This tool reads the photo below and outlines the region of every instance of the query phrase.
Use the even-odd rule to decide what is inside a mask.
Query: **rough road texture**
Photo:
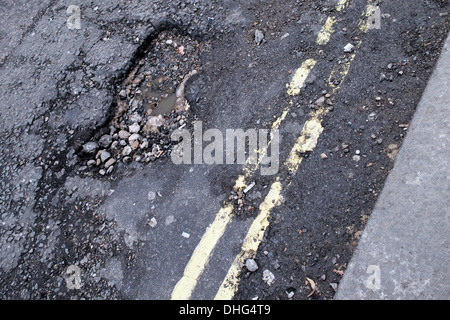
[[[292,73],[313,49],[317,34],[336,1],[212,1],[194,0],[172,1],[87,1],[81,4],[81,30],[70,30],[67,26],[69,1],[51,0],[37,3],[26,1],[3,1],[0,16],[0,95],[0,297],[4,299],[135,298],[168,299],[192,252],[224,200],[228,199],[235,179],[240,172],[240,166],[174,166],[166,156],[149,164],[120,162],[111,175],[103,176],[89,169],[81,146],[104,133],[100,131],[111,122],[117,108],[116,99],[120,85],[145,55],[149,45],[161,31],[174,29],[202,41],[211,41],[212,51],[202,56],[202,71],[187,82],[185,96],[191,106],[190,120],[202,120],[208,128],[270,128],[271,121],[282,112],[287,100],[285,90]],[[293,299],[331,298],[386,178],[448,31],[448,1],[379,1],[384,17],[382,31],[366,35],[347,81],[333,103],[334,110],[324,121],[325,132],[316,151],[307,158],[292,186],[284,195],[285,203],[273,212],[273,222],[257,254],[258,272],[244,272],[237,298],[285,299],[294,291]],[[292,141],[297,135],[313,103],[326,91],[327,69],[341,56],[343,46],[351,40],[365,1],[352,1],[335,37],[322,51],[314,53],[321,61],[282,128],[283,141]],[[251,211],[236,222],[211,261],[194,297],[212,298],[240,246],[240,242],[252,215]],[[256,208],[264,197],[271,178],[259,176],[250,200]],[[81,272],[81,288],[73,288],[75,273],[66,271],[74,264]],[[275,275],[274,285],[269,286],[261,280],[264,269],[270,269]],[[312,296],[304,277],[312,278],[317,284],[316,293]],[[255,29],[264,30],[264,40],[255,44]],[[288,144],[280,150],[282,158],[291,149]],[[329,155],[325,162],[320,156],[321,152]],[[180,235],[189,230],[189,239]]]

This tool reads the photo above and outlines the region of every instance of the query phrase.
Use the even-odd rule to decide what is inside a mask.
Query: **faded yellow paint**
[[[340,12],[345,9],[348,5],[348,0],[339,0],[336,6],[336,10],[339,12]]]
[[[280,204],[282,199],[281,192],[283,187],[278,177],[260,207],[260,213],[253,222],[244,240],[240,253],[235,259],[215,298],[220,300],[232,299],[238,287],[242,263],[247,259],[255,255],[269,224],[271,210]],[[214,221],[207,229],[186,267],[182,278],[175,287],[172,293],[172,299],[186,299],[190,298],[205,267],[208,262],[213,251],[219,240],[223,235],[232,217],[233,207],[229,204],[220,210]],[[291,151],[289,157],[284,165],[292,174],[296,174],[303,158],[298,155],[304,152],[312,152],[316,146],[323,129],[321,122],[322,117],[327,113],[326,109],[320,108],[305,124],[300,135]],[[288,95],[294,96],[299,94],[310,72],[316,64],[316,60],[308,59],[297,70],[287,88]],[[348,73],[355,54],[353,53],[344,64],[336,67],[332,72],[329,78],[329,82],[333,79],[338,79],[339,85],[331,85],[334,94]],[[247,186],[246,179],[252,175],[258,168],[259,164],[245,167],[245,176],[239,176],[233,189],[241,190]],[[318,42],[325,43],[329,41],[328,36],[333,33],[333,25],[337,22],[332,16],[325,24],[322,35]],[[293,104],[291,100],[290,106],[286,107],[281,116],[277,118],[272,127],[277,130],[285,119]],[[348,0],[339,0],[336,9],[341,12],[348,4]],[[364,24],[360,23],[360,30],[366,33],[368,28],[364,28]],[[367,9],[362,17],[367,17]],[[359,48],[361,42],[359,41],[356,47]],[[259,151],[266,152],[267,148]]]
[[[231,300],[238,288],[239,284],[239,277],[245,260],[256,255],[260,243],[269,224],[268,220],[271,211],[276,204],[280,202],[282,186],[277,179],[277,185],[273,184],[271,188],[276,188],[280,193],[273,192],[271,196],[266,197],[263,203],[264,207],[260,208],[261,212],[255,220],[246,237],[239,254],[234,261],[219,289],[215,299],[218,300]],[[311,152],[316,148],[318,140],[324,130],[321,119],[329,112],[324,108],[320,108],[317,112],[313,113],[311,117],[305,124],[300,135],[291,151],[288,159],[284,164],[293,176],[296,174],[302,161],[301,153]],[[329,78],[330,85],[333,89],[332,92],[334,95],[348,74],[352,63],[356,54],[352,53],[349,57],[345,56],[341,60],[347,59],[345,63],[339,65],[334,68]],[[360,30],[367,33],[364,24],[360,22]],[[361,46],[361,39],[356,43],[356,50]],[[348,1],[339,1],[338,5],[346,5]],[[360,20],[363,20],[367,17],[367,9]],[[332,80],[338,80],[338,85],[333,85]]]
[[[317,44],[320,45],[324,45],[330,41],[331,36],[334,31],[333,25],[334,27],[334,25],[337,21],[335,17],[328,17],[317,38]]]
[[[214,299],[217,300],[230,300],[234,295],[238,288],[239,281],[239,277],[241,270],[241,266],[247,259],[256,254],[258,247],[264,236],[266,230],[269,225],[269,220],[271,211],[273,208],[281,203],[282,199],[281,190],[282,192],[282,186],[278,178],[277,181],[272,184],[268,194],[259,208],[260,212],[253,222],[243,242],[240,254],[235,259],[227,274],[227,276],[222,283]]]
[[[171,296],[172,300],[186,300],[190,298],[197,284],[199,278],[203,272],[212,252],[225,231],[226,227],[231,219],[233,208],[230,204],[220,210],[214,221],[207,229],[199,244],[197,246],[192,255],[190,260],[185,268],[183,276],[176,285]]]
[[[287,90],[288,95],[294,96],[299,94],[309,74],[312,69],[316,64],[317,61],[314,59],[307,59],[297,70],[294,75],[291,82],[287,85],[288,91]]]
[[[334,16],[330,16],[332,17],[328,17],[319,34],[316,41],[318,45],[323,45],[327,44],[330,40],[331,36],[334,32],[334,25],[341,20],[337,18]],[[339,0],[337,4],[336,5],[336,11],[340,12],[344,10],[348,5],[348,0]]]
[[[215,297],[215,300],[231,300],[235,294],[239,285],[239,278],[243,265],[248,258],[254,257],[269,225],[269,220],[272,209],[277,206],[282,202],[282,198],[281,191],[284,189],[278,177],[277,181],[272,184],[268,194],[259,208],[260,212],[252,224],[242,244],[241,251],[234,261],[220,287]],[[303,159],[299,154],[307,152],[312,152],[316,148],[318,140],[323,130],[321,123],[320,117],[327,112],[324,110],[320,110],[313,114],[312,118],[306,122],[300,136],[291,151],[288,159],[284,164],[291,174],[295,175]]]
[[[344,62],[346,58],[347,60],[348,61],[342,63],[334,67],[328,79],[328,86],[332,88],[334,93],[338,90],[340,86],[345,79],[349,72],[351,64],[353,61],[356,55],[357,54],[353,53],[349,56],[344,56],[339,59]]]
[[[359,22],[359,27],[362,32],[366,33],[370,30],[369,19],[367,18],[371,17],[378,7],[371,4],[374,1],[369,1],[370,4],[366,6],[366,9],[362,16],[362,17]]]
[[[245,189],[247,186],[245,179],[245,176],[240,175],[236,181],[235,184],[234,189],[235,191],[239,191]]]
[[[319,138],[324,129],[321,124],[321,120],[315,117],[306,122],[303,128],[301,133],[292,149],[288,158],[284,165],[287,167],[291,174],[296,174],[301,163],[303,158],[301,154],[314,151],[317,144]]]
[[[287,91],[288,95],[294,96],[300,93],[301,89],[304,85],[307,78],[314,67],[317,61],[313,59],[307,59],[297,70],[293,77],[292,81],[287,85],[288,90]],[[258,160],[253,164],[249,162],[253,159],[248,159],[244,170],[246,178],[252,175],[257,171],[260,166],[262,160],[265,156],[270,145],[272,141],[272,136],[267,146],[256,151],[258,155]],[[273,122],[272,126],[272,130],[278,130],[285,119],[289,113],[293,105],[293,101],[290,101],[289,105],[285,108],[280,116]]]

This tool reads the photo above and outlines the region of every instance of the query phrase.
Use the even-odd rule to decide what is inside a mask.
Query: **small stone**
[[[344,48],[344,52],[347,52],[348,53],[353,51],[354,49],[354,45],[350,43],[348,43]]]
[[[95,152],[98,148],[98,144],[95,142],[89,142],[83,145],[83,151],[86,153],[90,154],[95,153]]]
[[[109,152],[105,151],[103,151],[100,156],[100,159],[102,163],[103,163],[109,159],[111,158],[111,154]]]
[[[325,97],[323,96],[321,97],[315,101],[315,105],[320,106],[318,107],[323,107],[325,103]]]
[[[167,226],[174,222],[175,220],[174,216],[172,215],[171,215],[167,217],[165,221],[165,225]]]
[[[144,139],[144,140],[140,145],[140,149],[144,149],[148,147],[148,140]]]
[[[96,160],[90,160],[87,162],[87,166],[89,167],[93,167],[92,166],[96,165]]]
[[[121,90],[121,92],[120,90],[119,95],[122,100],[126,99],[127,95],[127,93],[125,89]]]
[[[134,150],[138,149],[139,147],[139,141],[137,140],[135,140],[131,142],[130,145],[131,149]]]
[[[324,153],[322,153],[321,156],[321,158],[325,160],[326,159],[328,159],[328,156]]]
[[[337,283],[330,283],[330,286],[334,289],[332,290],[337,291],[338,287]]]
[[[135,123],[133,125],[129,126],[129,132],[133,134],[133,133],[135,134],[139,132],[140,131],[140,127],[139,124]]]
[[[105,175],[106,173],[107,172],[103,169],[100,169],[99,172],[100,175]]]
[[[148,133],[153,132],[157,132],[159,127],[163,125],[164,124],[164,120],[161,114],[158,116],[150,117],[147,121],[146,125],[144,127],[144,132]]]
[[[268,271],[270,270],[265,270],[263,273],[263,281],[266,282],[267,285],[271,286],[273,283],[275,279],[275,277],[272,272]]]
[[[142,137],[139,134],[135,133],[131,135],[130,135],[128,139],[128,140],[130,143],[136,141],[140,139]]]
[[[361,157],[358,155],[354,155],[353,158],[353,160],[357,162],[360,161]]]
[[[111,135],[104,135],[100,138],[99,142],[99,146],[104,148],[108,148],[111,144],[113,140],[113,139]]]
[[[124,156],[127,156],[131,154],[132,150],[133,149],[129,146],[125,146],[122,152],[123,157]]]
[[[390,144],[388,147],[389,151],[388,149],[388,157],[393,160],[395,159],[397,155],[399,150],[398,149],[398,145],[394,144]]]
[[[142,117],[137,113],[135,113],[130,116],[130,121],[131,121],[136,124],[137,123],[141,122],[142,121]]]
[[[131,134],[127,131],[123,130],[120,130],[118,134],[120,139],[123,140],[127,140]]]
[[[183,232],[182,235],[184,238],[189,238],[190,236],[190,234],[185,232]]]
[[[254,261],[256,260],[251,259],[247,259],[245,264],[247,269],[251,272],[256,272],[254,271],[258,270],[258,266],[256,262]]]
[[[155,228],[157,224],[157,221],[154,216],[149,222],[150,223],[148,223],[150,227]]]
[[[156,193],[152,191],[148,192],[148,199],[149,201],[153,201],[156,197]]]
[[[280,264],[279,264],[278,260],[276,260],[272,262],[272,267],[273,265],[274,269],[278,270],[280,268]]]
[[[289,33],[285,33],[280,39],[282,40],[288,37],[289,37],[290,34]]]
[[[108,170],[112,165],[116,163],[116,160],[113,158],[109,159],[105,164],[105,169],[107,169]]]
[[[288,299],[290,299],[294,296],[295,292],[293,291],[289,292],[287,295]]]
[[[259,45],[264,41],[264,36],[263,32],[257,29],[256,31],[255,29],[255,42],[258,46]]]

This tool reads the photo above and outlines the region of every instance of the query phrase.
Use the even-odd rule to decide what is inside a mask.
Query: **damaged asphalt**
[[[344,12],[336,12],[336,1],[213,1],[193,0],[171,1],[88,1],[81,3],[54,0],[41,2],[5,1],[0,14],[0,95],[0,298],[10,299],[169,299],[206,230],[229,198],[242,205],[217,244],[190,298],[213,299],[239,251],[243,240],[273,182],[274,176],[253,175],[254,186],[243,196],[232,189],[244,165],[175,165],[170,157],[174,144],[169,134],[182,126],[192,131],[194,121],[201,121],[205,129],[269,129],[290,101],[285,89],[302,62],[311,57],[317,60],[300,94],[292,98],[293,106],[280,127],[280,159],[286,159],[310,112],[317,108],[317,101],[326,101],[328,110],[322,124],[324,130],[314,151],[302,154],[303,163],[294,177],[281,167],[281,181],[292,181],[283,192],[281,204],[273,209],[270,225],[252,261],[242,268],[236,299],[332,299],[396,157],[449,30],[448,1],[373,1],[381,9],[381,28],[360,34],[357,25],[367,1],[349,0]],[[190,107],[179,114],[173,112],[162,119],[162,128],[145,136],[142,130],[154,112],[132,104],[136,88],[126,78],[149,56],[148,75],[167,76],[171,85],[178,88],[192,68],[199,71],[187,81],[184,96]],[[334,65],[346,65],[344,46],[353,42],[355,56],[344,82],[328,77]],[[330,42],[319,48],[315,40],[328,16],[340,16]],[[67,23],[69,5],[78,5],[81,13],[80,29],[69,29]],[[156,58],[170,65],[158,70]],[[126,112],[115,118],[122,102]],[[274,280],[264,282],[269,270]],[[333,85],[340,89],[331,96]]]

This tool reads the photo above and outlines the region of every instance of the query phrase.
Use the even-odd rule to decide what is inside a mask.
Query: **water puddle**
[[[177,97],[174,86],[168,81],[168,77],[162,77],[155,79],[151,79],[147,81],[139,87],[138,91],[141,91],[143,107],[147,115],[155,116],[167,114],[174,110]]]

